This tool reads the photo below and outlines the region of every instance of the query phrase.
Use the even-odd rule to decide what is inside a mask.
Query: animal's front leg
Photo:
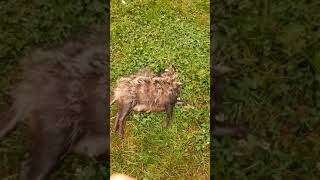
[[[11,109],[10,111],[5,114],[1,114],[0,117],[0,140],[12,131],[16,126],[16,125],[20,119],[19,115],[16,115],[15,117],[16,111],[15,113],[14,109]]]
[[[64,154],[69,148],[73,140],[74,135],[72,131],[68,128],[52,127],[47,127],[49,128],[40,129],[37,135],[34,140],[32,149],[31,147],[30,157],[23,163],[19,178],[19,180],[42,180],[46,179],[49,173],[56,165],[59,160],[61,160]]]
[[[121,103],[119,107],[118,115],[117,120],[119,124],[119,127],[118,132],[120,137],[123,138],[124,134],[125,119],[126,117],[129,113],[132,107],[131,103]]]
[[[166,106],[165,109],[167,116],[165,120],[163,122],[163,128],[167,128],[171,119],[172,119],[173,113],[173,105],[170,104]]]

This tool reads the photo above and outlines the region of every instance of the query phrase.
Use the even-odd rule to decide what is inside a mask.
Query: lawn
[[[210,63],[209,59],[210,51],[210,5],[208,0],[196,1],[186,0],[178,2],[167,0],[155,1],[151,0],[135,1],[128,1],[124,4],[116,0],[112,0],[111,6],[111,90],[115,85],[116,80],[131,73],[135,72],[142,68],[149,67],[158,73],[173,64],[177,68],[179,75],[178,79],[183,83],[180,97],[188,102],[185,106],[176,106],[174,110],[174,117],[167,129],[162,129],[162,121],[166,113],[131,113],[127,119],[124,140],[120,139],[116,133],[111,133],[111,173],[117,172],[129,174],[140,179],[209,179],[210,159],[209,115],[210,89]],[[111,128],[116,117],[116,106],[111,107]]]
[[[21,73],[17,65],[20,59],[34,47],[44,47],[51,46],[64,40],[67,38],[87,29],[92,25],[99,24],[106,20],[106,8],[104,0],[61,1],[14,1],[1,1],[0,4],[0,62],[0,112],[5,111],[8,107],[9,98],[7,94],[10,87],[15,84],[20,77]],[[21,124],[18,129],[11,134],[6,139],[0,141],[0,180],[11,180],[16,179],[20,167],[20,163],[25,157],[29,140],[26,127]],[[78,179],[76,180],[102,179],[97,163],[98,162],[73,155],[67,157],[58,170],[53,175],[51,179],[59,179],[63,180]],[[105,178],[109,177],[107,167],[106,170]]]
[[[233,73],[228,74],[224,87],[226,119],[230,121],[247,125],[251,131],[247,140],[240,141],[228,139],[214,142],[215,150],[211,153],[215,156],[212,166],[213,175],[214,179],[297,179],[320,179],[320,173],[320,118],[319,70],[320,58],[319,54],[320,42],[320,17],[319,13],[320,5],[319,1],[314,0],[306,1],[292,0],[274,1],[270,0],[260,1],[249,1],[245,0],[239,1],[228,0],[214,2],[212,28],[217,29],[214,37],[218,36],[218,44],[212,52],[215,56],[219,54],[218,60],[234,69]]]

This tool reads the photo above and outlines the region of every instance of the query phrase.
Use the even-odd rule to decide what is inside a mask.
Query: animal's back
[[[144,69],[134,74],[127,77],[120,78],[114,91],[114,95],[116,99],[126,101],[131,101],[133,104],[133,110],[138,111],[148,111],[148,112],[152,111],[156,112],[157,111],[164,111],[165,109],[164,105],[171,99],[167,98],[171,95],[176,96],[175,94],[178,94],[179,88],[180,87],[176,87],[176,82],[167,81],[164,77],[157,76],[149,69]]]
[[[16,117],[17,121],[23,120],[30,113],[35,111],[46,112],[53,112],[50,114],[58,116],[59,112],[63,113],[63,109],[80,113],[81,109],[80,103],[86,95],[84,91],[84,81],[86,77],[91,74],[95,74],[102,79],[106,71],[106,55],[103,41],[98,41],[95,39],[100,39],[102,34],[98,33],[83,40],[71,40],[58,47],[58,48],[38,49],[30,53],[21,61],[21,65],[23,72],[22,76],[23,78],[12,93],[12,96],[14,100],[13,108],[16,112]]]
[[[114,90],[114,99],[120,100],[119,99],[125,98],[129,101],[136,101],[138,92],[143,88],[147,88],[146,84],[150,84],[150,83],[155,75],[150,69],[146,68],[141,70],[134,74],[129,76],[120,78],[117,82],[117,84]]]

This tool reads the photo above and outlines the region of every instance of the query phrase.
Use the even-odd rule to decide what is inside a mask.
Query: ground
[[[214,5],[212,10],[214,20],[212,24],[219,29],[220,61],[236,70],[228,75],[224,86],[226,118],[229,121],[247,125],[251,131],[247,140],[240,141],[228,139],[214,142],[212,176],[216,179],[320,179],[319,116],[319,41],[320,4],[315,0],[250,1],[246,0],[239,1],[227,0]],[[170,1],[143,1],[129,2],[125,5],[113,0],[113,14],[112,39],[111,70],[112,86],[118,77],[131,73],[147,65],[159,72],[171,63],[177,64],[181,80],[185,85],[181,96],[191,102],[189,106],[175,108],[175,116],[169,129],[161,129],[161,121],[165,114],[133,114],[129,117],[126,128],[126,139],[121,142],[113,133],[112,171],[124,172],[134,175],[141,175],[147,179],[155,179],[165,177],[176,177],[180,174],[187,178],[198,175],[202,178],[208,178],[208,106],[209,102],[208,93],[208,56],[209,51],[208,28],[208,3],[203,1],[182,1],[178,3]],[[94,23],[103,21],[105,17],[105,9],[99,6],[105,1],[83,0],[76,3],[69,1],[0,1],[0,105],[1,111],[6,109],[8,100],[7,95],[8,89],[18,78],[20,73],[16,63],[32,47],[49,45],[54,42],[58,42]],[[0,143],[0,177],[4,179],[14,179],[18,171],[18,164],[24,157],[28,138],[24,126],[20,128]],[[52,179],[94,179],[97,175],[95,162],[73,156],[69,156]],[[115,106],[111,117],[115,117]]]
[[[210,48],[210,6],[209,1],[203,0],[195,2],[190,0],[178,2],[168,0],[158,1],[145,0],[141,1],[127,1],[124,5],[121,1],[113,0],[111,4],[111,88],[115,86],[116,79],[137,71],[142,68],[148,67],[158,72],[172,65],[176,66],[179,76],[179,80],[183,83],[181,97],[189,103],[185,106],[175,106],[173,120],[167,129],[162,129],[162,121],[166,113],[133,113],[127,118],[124,141],[120,139],[115,132],[111,134],[111,172],[125,173],[140,179],[208,179],[210,166],[209,161],[210,156],[209,145],[209,105],[210,99],[209,92],[210,84],[209,80],[210,70],[209,52]],[[111,128],[116,115],[116,106],[112,106],[111,121]]]
[[[247,140],[240,141],[228,139],[220,141],[214,141],[213,159],[212,170],[214,179],[320,179],[320,150],[319,142],[320,138],[319,109],[319,54],[319,25],[320,17],[318,12],[320,4],[317,0],[305,1],[293,0],[273,1],[269,0],[263,1],[238,1],[228,0],[216,2],[213,6],[213,20],[212,25],[219,30],[216,35],[218,39],[218,49],[211,53],[219,52],[220,56],[214,60],[218,60],[234,69],[233,73],[228,74],[224,87],[226,119],[231,122],[247,125],[251,131]]]
[[[3,113],[7,108],[9,99],[7,94],[10,88],[19,80],[21,73],[17,65],[20,59],[34,47],[47,47],[60,42],[71,36],[87,29],[92,25],[102,23],[106,16],[105,1],[99,0],[86,0],[74,2],[70,1],[14,1],[4,1],[0,2],[0,32],[0,105],[0,109]],[[0,179],[11,180],[16,179],[19,169],[19,163],[25,158],[28,144],[28,138],[27,129],[21,124],[18,129],[9,136],[0,142]],[[53,175],[51,179],[55,179],[68,180],[72,179],[83,180],[91,180],[102,179],[99,170],[97,162],[73,155],[67,157],[58,170]],[[104,177],[108,177],[108,170],[106,168]]]

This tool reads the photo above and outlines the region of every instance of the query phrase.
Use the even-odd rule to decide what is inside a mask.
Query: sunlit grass
[[[174,117],[167,129],[162,128],[162,121],[165,117],[165,113],[133,113],[127,118],[124,141],[120,139],[115,133],[111,133],[111,173],[116,172],[125,173],[140,179],[209,179],[209,173],[209,99],[209,75],[210,71],[209,60],[209,14],[209,1],[200,1],[196,3],[189,1],[176,2],[175,1],[126,1],[128,4],[123,4],[119,1],[111,1],[111,87],[114,87],[116,80],[121,77],[127,75],[145,67],[149,67],[158,72],[172,64],[178,68],[179,79],[183,84],[181,98],[188,101],[189,106],[175,106]],[[112,106],[112,115],[111,128],[116,117],[116,107]]]

